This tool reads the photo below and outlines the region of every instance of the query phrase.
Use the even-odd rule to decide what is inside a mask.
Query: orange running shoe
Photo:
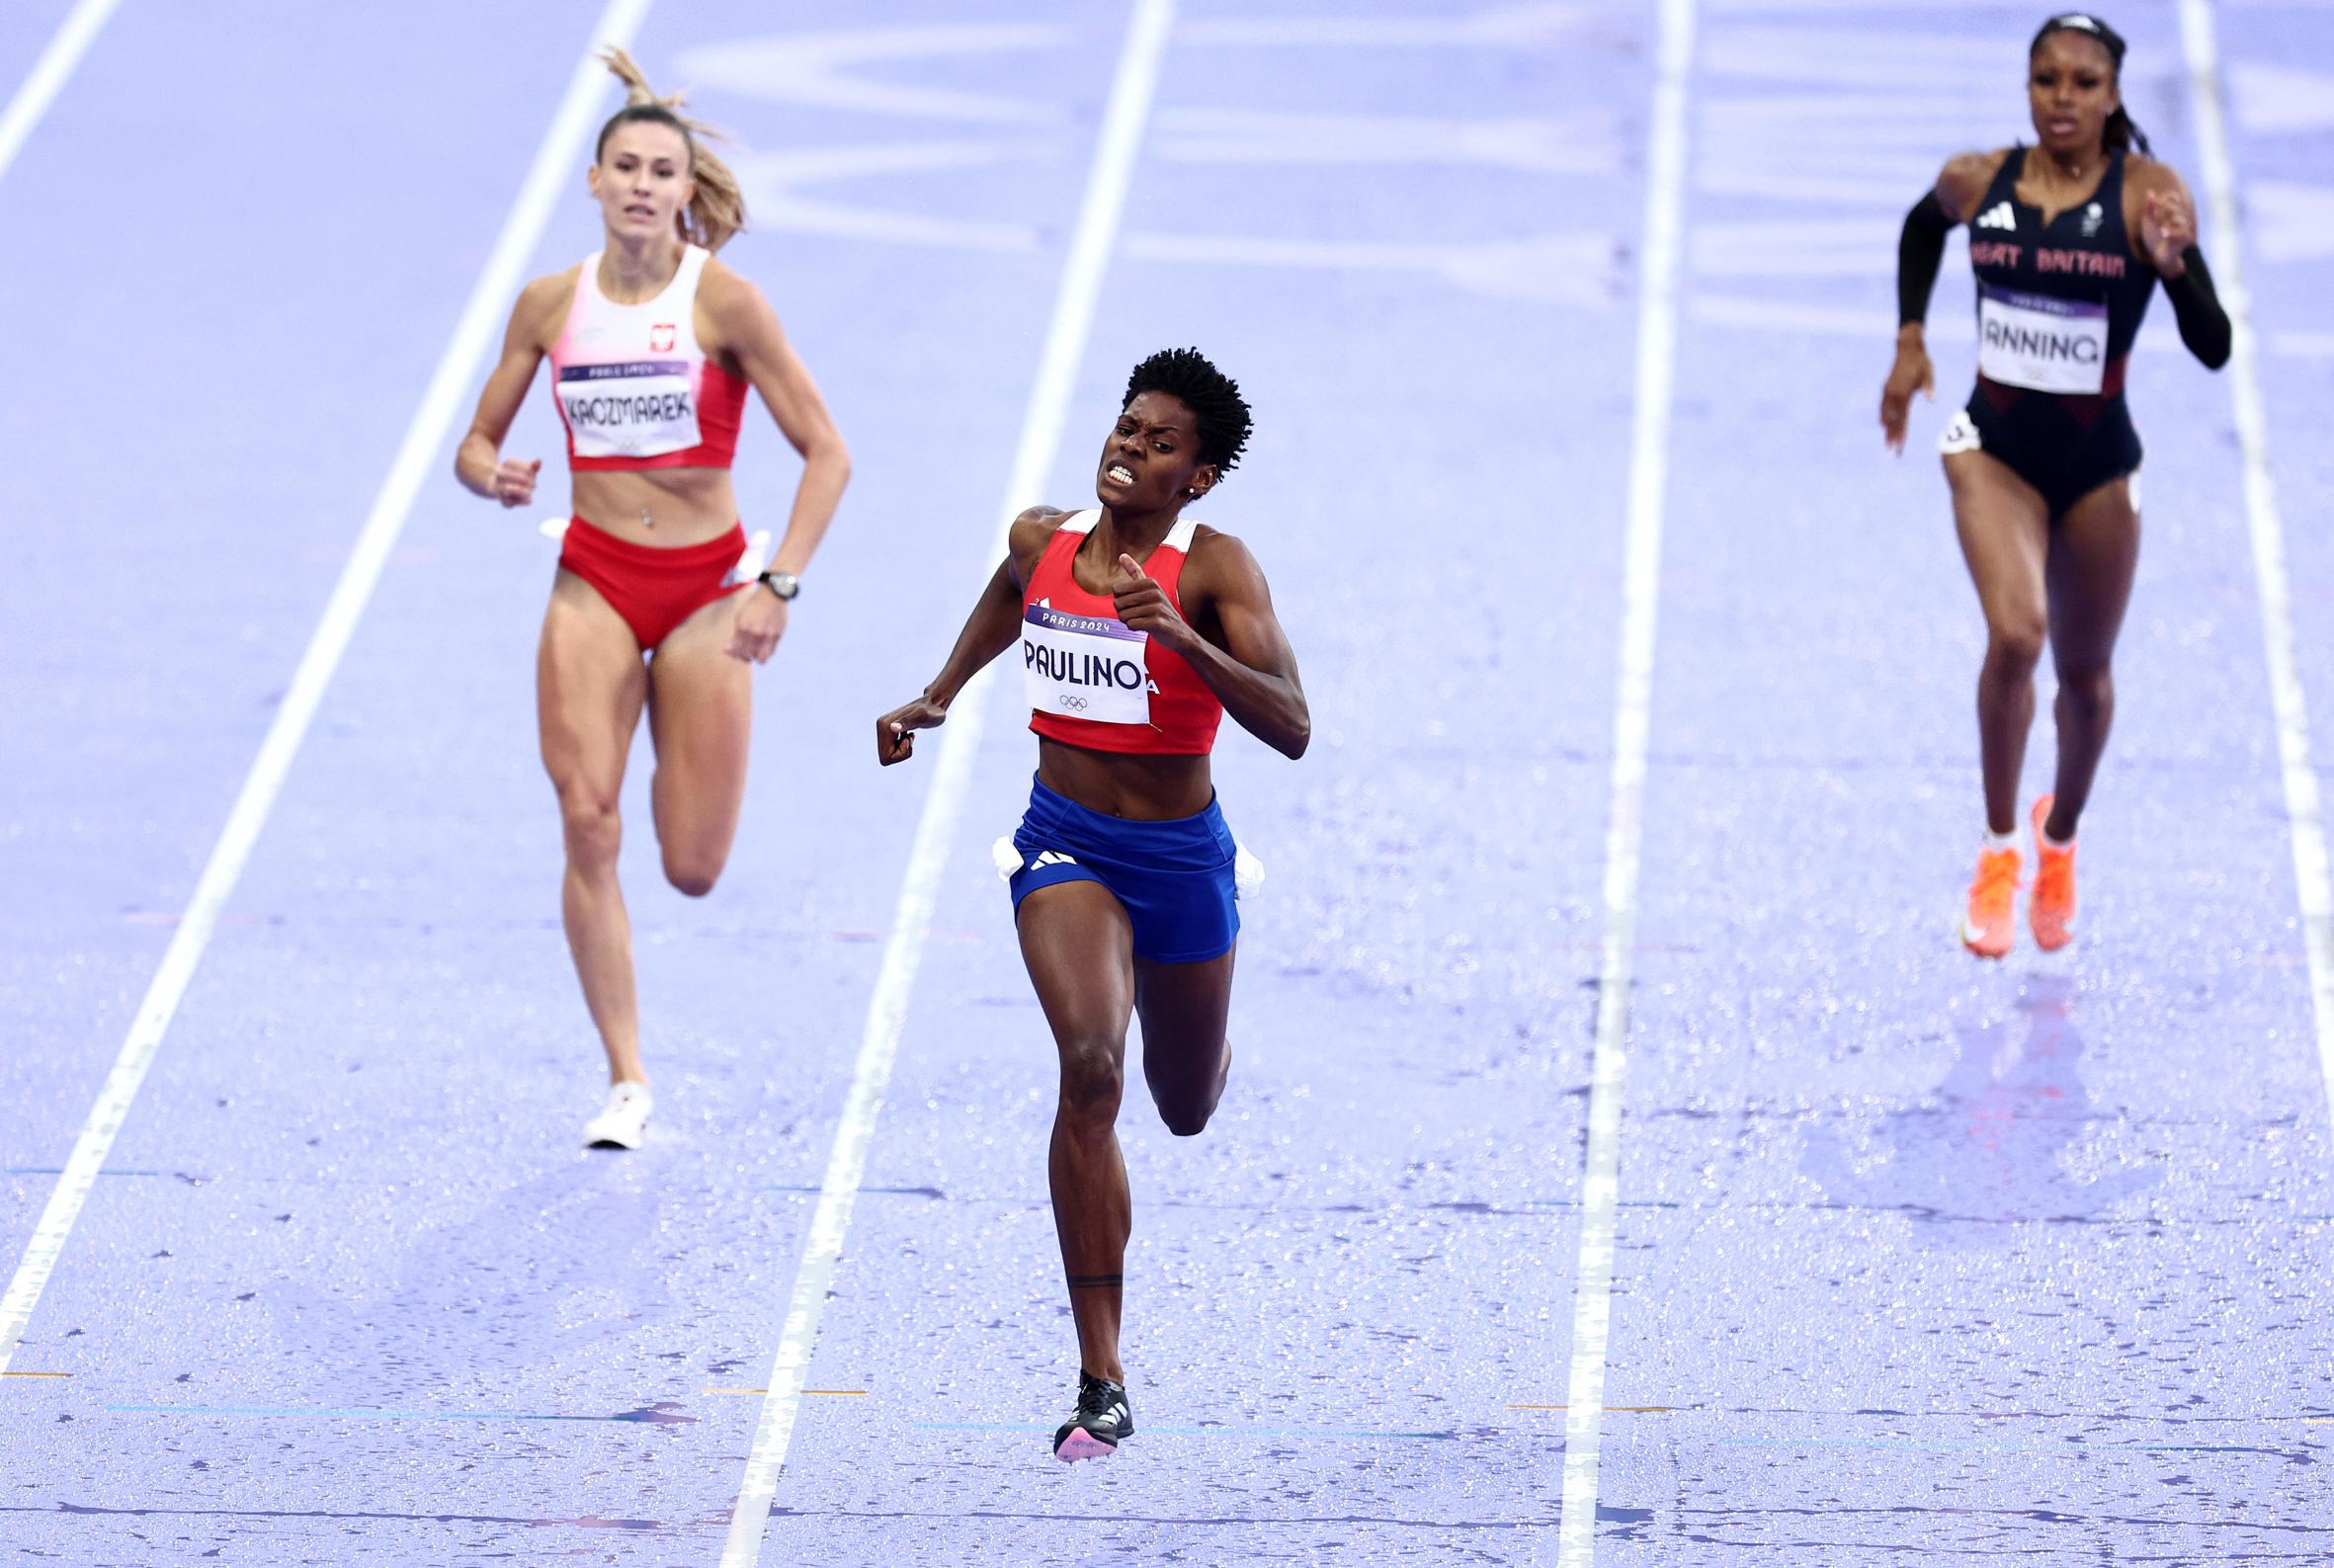
[[[2048,842],[2042,829],[2055,797],[2047,792],[2036,801],[2030,815],[2039,869],[2030,898],[2030,925],[2039,948],[2050,952],[2065,948],[2072,940],[2071,928],[2076,906],[2074,842],[2059,847]]]
[[[2018,886],[2021,858],[2016,848],[1997,850],[1981,849],[1976,871],[1969,888],[1966,911],[1960,929],[1960,941],[1971,953],[1998,960],[2010,952],[2014,938],[2014,897]]]

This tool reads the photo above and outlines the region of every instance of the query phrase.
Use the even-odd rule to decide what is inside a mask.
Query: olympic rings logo
[[[1082,697],[1069,694],[1060,694],[1057,699],[1060,705],[1065,708],[1078,709],[1085,709],[1088,705],[1088,701]]]

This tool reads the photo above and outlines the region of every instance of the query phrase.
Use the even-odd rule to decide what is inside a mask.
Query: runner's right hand
[[[878,764],[885,766],[907,760],[913,755],[914,731],[941,726],[947,715],[947,706],[925,696],[886,713],[877,720]]]
[[[504,459],[499,461],[491,480],[491,493],[507,509],[528,505],[533,500],[537,476],[542,466],[542,458],[526,461]]]
[[[1905,444],[1908,409],[1912,394],[1917,390],[1934,399],[1934,378],[1933,366],[1924,346],[1918,343],[1899,342],[1894,364],[1884,385],[1880,401],[1879,418],[1887,448],[1900,454]]]

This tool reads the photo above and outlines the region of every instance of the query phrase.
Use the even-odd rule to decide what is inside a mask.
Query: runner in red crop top
[[[1209,757],[1221,714],[1292,759],[1307,748],[1310,713],[1262,571],[1241,541],[1181,516],[1235,463],[1251,424],[1237,385],[1193,350],[1160,353],[1137,367],[1097,465],[1098,510],[1071,515],[1039,506],[1012,524],[1008,550],[939,675],[919,698],[877,720],[878,761],[888,765],[912,756],[916,731],[937,726],[974,674],[1017,643],[1040,752],[1031,807],[1014,839],[1016,918],[1023,954],[1056,1043],[1061,1080],[1048,1170],[1082,1363],[1077,1409],[1053,1437],[1056,1458],[1104,1457],[1133,1431],[1118,1346],[1130,1198],[1115,1133],[1129,1014],[1141,1016],[1145,1080],[1167,1127],[1187,1137],[1206,1127],[1225,1088],[1230,1060],[1225,1029],[1238,933],[1232,841],[1214,799]]]
[[[605,218],[605,245],[587,264],[530,283],[514,307],[504,346],[456,461],[462,484],[511,508],[531,503],[540,460],[506,460],[499,450],[542,359],[549,356],[572,457],[573,512],[542,627],[538,663],[540,743],[565,825],[564,926],[587,1004],[608,1055],[612,1087],[606,1109],[586,1126],[586,1141],[636,1147],[650,1107],[641,1059],[627,919],[617,877],[620,784],[643,704],[655,712],[654,821],[667,880],[692,897],[711,890],[733,842],[745,784],[753,663],[767,661],[783,634],[796,584],[828,527],[849,474],[848,454],[812,381],[760,290],[711,255],[744,221],[735,180],[693,136],[691,124],[651,93],[628,57],[610,50],[610,68],[630,87],[629,104],[604,125],[588,181]],[[805,462],[785,536],[755,587],[729,465],[749,385]]]

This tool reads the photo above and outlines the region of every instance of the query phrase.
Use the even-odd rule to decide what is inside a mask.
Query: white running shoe
[[[648,1085],[634,1081],[622,1081],[612,1085],[603,1111],[586,1123],[583,1140],[587,1147],[638,1148],[644,1139],[646,1124],[654,1106]]]

